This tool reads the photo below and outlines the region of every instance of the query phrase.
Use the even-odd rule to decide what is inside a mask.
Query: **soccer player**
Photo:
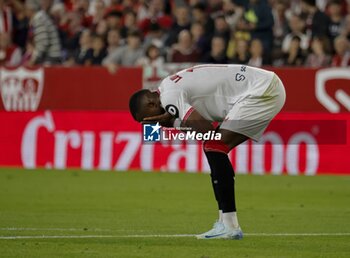
[[[197,132],[204,133],[214,130],[221,134],[221,140],[209,140],[203,142],[203,148],[211,170],[211,181],[219,211],[219,218],[211,230],[196,237],[200,239],[214,239],[218,238],[233,239],[241,239],[244,235],[239,225],[236,211],[234,182],[234,171],[227,154],[235,147],[249,139],[257,141],[273,118],[281,109],[285,102],[285,92],[283,84],[274,72],[242,65],[199,65],[179,72],[164,79],[161,83],[157,91],[141,90],[133,94],[130,99],[129,105],[132,116],[137,122],[159,122],[162,126],[173,127],[185,126]],[[212,122],[219,122],[219,126],[215,129]]]

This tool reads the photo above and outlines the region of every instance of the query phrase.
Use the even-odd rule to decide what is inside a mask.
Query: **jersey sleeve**
[[[185,92],[184,91],[179,89],[180,90],[173,90],[162,93],[160,97],[163,108],[169,113],[175,117],[181,119],[182,121],[186,121],[194,109],[189,103]]]

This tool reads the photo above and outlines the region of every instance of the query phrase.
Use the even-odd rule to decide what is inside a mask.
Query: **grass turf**
[[[192,237],[125,237],[126,235],[175,234],[190,234],[201,233],[209,229],[217,216],[216,208],[208,175],[197,174],[91,172],[0,169],[0,257],[153,257],[200,258],[249,257],[350,257],[350,235],[301,236],[256,236],[247,234],[242,241],[218,240],[197,240]],[[305,177],[279,176],[249,176],[237,175],[236,180],[236,192],[240,223],[245,233],[350,233],[350,177],[330,176]],[[75,236],[77,235],[107,235],[124,237],[99,238],[15,239],[4,239],[4,236]]]

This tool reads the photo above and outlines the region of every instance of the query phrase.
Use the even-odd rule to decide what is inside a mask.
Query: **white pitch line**
[[[170,238],[189,237],[193,237],[196,235],[186,234],[176,234],[172,235],[78,235],[74,236],[72,235],[64,236],[66,235],[58,236],[54,236],[50,235],[46,236],[45,235],[41,236],[0,236],[0,240],[13,239],[70,239],[79,238],[77,239],[84,238]]]
[[[95,232],[101,231],[99,232],[104,231],[108,232],[113,231],[109,229],[108,229],[90,228],[92,229],[88,228],[84,229],[85,228],[20,228],[12,227],[8,227],[6,228],[0,228],[0,231],[97,231]],[[112,230],[114,231],[126,231],[128,230]]]
[[[136,235],[60,235],[51,235],[29,236],[0,236],[0,240],[26,239],[72,239],[77,238],[75,239],[90,238],[175,238],[194,237],[194,234],[158,234],[140,235],[134,234]],[[263,237],[264,236],[268,237],[281,236],[311,236],[309,237],[316,236],[350,236],[350,233],[246,233],[245,236],[259,236]]]
[[[350,233],[247,233],[243,235],[250,236],[350,236]]]

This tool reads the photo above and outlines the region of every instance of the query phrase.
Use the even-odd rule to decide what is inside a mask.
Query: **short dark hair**
[[[303,0],[301,1],[307,4],[307,5],[315,7],[316,5],[316,0]]]
[[[129,102],[129,108],[130,112],[134,119],[135,120],[137,121],[137,116],[136,118],[137,113],[139,113],[141,106],[141,100],[144,95],[148,92],[150,91],[146,89],[143,89],[136,92],[130,97]]]
[[[330,0],[328,3],[328,5],[334,5],[332,4],[337,5],[341,5],[342,4],[341,0]]]
[[[292,37],[292,41],[295,40],[299,40],[297,41],[301,42],[301,38],[299,36],[295,35]]]
[[[192,7],[193,11],[194,9],[199,10],[202,12],[205,12],[206,10],[206,5],[204,3],[200,2],[196,4]]]
[[[132,30],[128,31],[127,36],[130,37],[136,37],[141,38],[141,32],[137,29],[130,29]]]
[[[116,17],[121,18],[123,16],[122,12],[115,10],[113,10],[109,12],[105,15],[108,19],[108,17]]]

